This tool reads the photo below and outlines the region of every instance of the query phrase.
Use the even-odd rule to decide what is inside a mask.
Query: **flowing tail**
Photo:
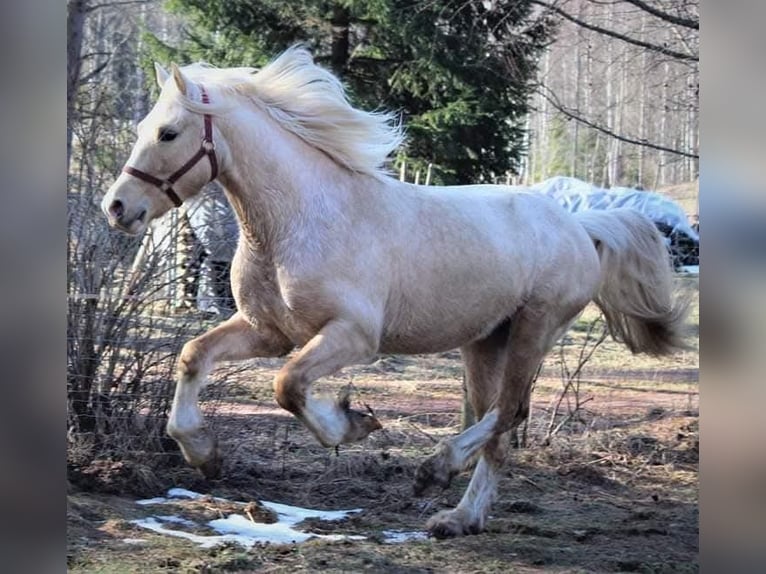
[[[577,213],[576,217],[593,240],[599,255],[601,266],[601,285],[594,301],[604,314],[610,333],[615,339],[624,343],[634,353],[645,353],[658,356],[688,348],[683,341],[683,331],[689,307],[689,297],[674,297],[672,266],[662,236],[651,220],[631,209],[614,209],[610,210],[591,210]]]

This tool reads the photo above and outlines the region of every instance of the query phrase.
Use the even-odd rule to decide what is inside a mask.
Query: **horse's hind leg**
[[[492,435],[494,423],[483,417],[498,396],[499,386],[505,375],[510,322],[507,320],[502,323],[487,337],[462,347],[461,352],[465,366],[467,394],[476,418],[479,422],[457,436],[442,441],[436,448],[434,453],[422,462],[416,474],[414,489],[415,495],[420,495],[431,485],[448,488],[453,476],[460,472]]]
[[[439,512],[429,520],[427,526],[432,535],[442,538],[480,532],[484,527],[496,491],[499,475],[507,450],[503,435],[515,428],[527,417],[531,384],[537,368],[563,328],[580,309],[578,305],[565,309],[552,309],[546,314],[529,307],[522,309],[513,317],[509,341],[506,350],[508,359],[505,374],[495,401],[490,409],[476,426],[483,426],[482,435],[487,438],[479,448],[483,447],[482,454],[465,494],[455,509]]]
[[[334,373],[345,366],[370,360],[377,350],[377,338],[359,323],[343,320],[335,320],[326,324],[304,347],[301,351],[280,370],[274,382],[277,403],[301,420],[324,446],[334,446],[363,439],[371,432],[381,428],[379,421],[373,416],[350,410],[347,397],[336,401],[328,397],[316,397],[311,392],[311,385],[315,380]]]
[[[199,337],[187,342],[184,346],[178,361],[178,380],[166,431],[179,445],[186,461],[210,479],[219,475],[221,462],[215,438],[206,427],[198,402],[199,391],[217,361],[234,361],[257,357],[280,356],[289,352],[293,346],[282,334],[273,331],[257,330],[238,313],[228,320]]]
[[[503,460],[502,453],[508,448],[506,436],[493,436],[483,448],[467,489],[457,506],[453,509],[440,511],[428,520],[426,527],[430,534],[437,538],[444,538],[478,533],[484,530],[489,511],[495,498]]]

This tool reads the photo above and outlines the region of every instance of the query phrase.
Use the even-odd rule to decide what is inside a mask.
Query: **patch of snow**
[[[185,518],[172,515],[159,515],[154,517],[162,522],[173,523],[178,524],[190,527],[195,527],[198,525],[192,521]]]
[[[173,498],[183,498],[196,499],[203,498],[204,495],[186,489],[180,488],[172,488],[168,491],[167,496]]]
[[[157,533],[187,539],[197,544],[203,548],[210,548],[226,542],[235,542],[247,547],[252,546],[252,542],[248,538],[235,535],[213,536],[204,536],[164,527],[161,522],[152,517],[143,519],[139,519],[131,521],[135,525],[145,528]]]
[[[136,501],[136,504],[142,505],[146,505],[161,504],[167,502],[167,498],[163,497],[156,497],[148,499],[144,499]]]
[[[265,507],[276,512],[280,521],[292,525],[296,524],[307,518],[315,518],[328,521],[335,521],[347,518],[350,514],[361,512],[363,509],[355,509],[331,511],[325,511],[308,509],[277,503],[266,501],[261,501],[261,504]]]
[[[123,543],[130,544],[139,545],[147,543],[147,539],[135,538],[125,538],[121,540]]]
[[[347,518],[350,514],[363,511],[360,509],[328,511],[308,509],[263,500],[262,505],[277,513],[278,521],[272,524],[257,523],[239,514],[231,514],[227,517],[211,520],[206,525],[220,534],[216,535],[200,535],[171,528],[165,525],[177,524],[189,527],[197,527],[202,526],[188,519],[173,515],[159,515],[132,521],[132,523],[158,533],[187,539],[205,548],[228,542],[235,542],[246,547],[250,547],[257,543],[287,544],[303,542],[313,537],[330,541],[345,540],[364,540],[366,536],[338,534],[320,534],[298,530],[292,527],[308,518],[316,518],[322,520],[335,521]],[[172,498],[181,498],[195,500],[205,496],[185,489],[175,488],[169,490],[166,498],[160,497],[137,501],[141,505],[161,504],[170,502]],[[217,498],[214,500],[225,501],[225,499]]]
[[[283,521],[271,524],[253,522],[241,515],[231,514],[227,518],[213,520],[208,523],[210,527],[223,534],[235,534],[251,539],[253,544],[257,542],[279,544],[301,543],[311,538],[317,538],[329,540],[356,539],[365,539],[365,536],[341,535],[324,535],[296,530],[292,527],[294,523]]]
[[[427,532],[419,531],[407,531],[390,530],[381,532],[384,536],[383,543],[390,544],[401,543],[413,540],[427,540],[429,537]]]
[[[312,537],[312,534],[295,530],[288,524],[281,522],[270,524],[253,522],[241,515],[231,514],[226,518],[213,520],[208,523],[210,527],[222,534],[232,534],[244,536],[255,542],[265,542],[277,544],[286,544],[302,542]]]
[[[168,502],[172,499],[185,499],[196,500],[208,497],[205,495],[181,488],[171,488],[167,493],[167,497],[156,497],[148,499],[144,499],[136,501],[137,504],[142,505],[148,505],[163,504]],[[221,502],[228,502],[225,498],[211,497],[213,500]]]

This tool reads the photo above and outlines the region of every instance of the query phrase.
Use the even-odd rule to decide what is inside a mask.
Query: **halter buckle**
[[[202,143],[202,147],[205,151],[208,154],[213,152],[216,148],[215,142],[207,139],[203,139]]]

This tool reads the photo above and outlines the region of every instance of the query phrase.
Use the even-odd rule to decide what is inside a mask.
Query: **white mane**
[[[403,131],[394,114],[386,112],[366,112],[353,108],[347,98],[341,82],[331,73],[315,64],[310,53],[303,47],[291,47],[262,69],[244,68],[216,69],[203,64],[193,64],[182,69],[198,81],[215,83],[225,90],[229,89],[257,100],[279,125],[328,155],[338,163],[356,172],[377,176],[385,174],[383,165],[386,159],[404,140]],[[185,105],[196,111],[215,111],[196,102],[185,100]],[[220,102],[218,109],[228,107],[225,102]]]

